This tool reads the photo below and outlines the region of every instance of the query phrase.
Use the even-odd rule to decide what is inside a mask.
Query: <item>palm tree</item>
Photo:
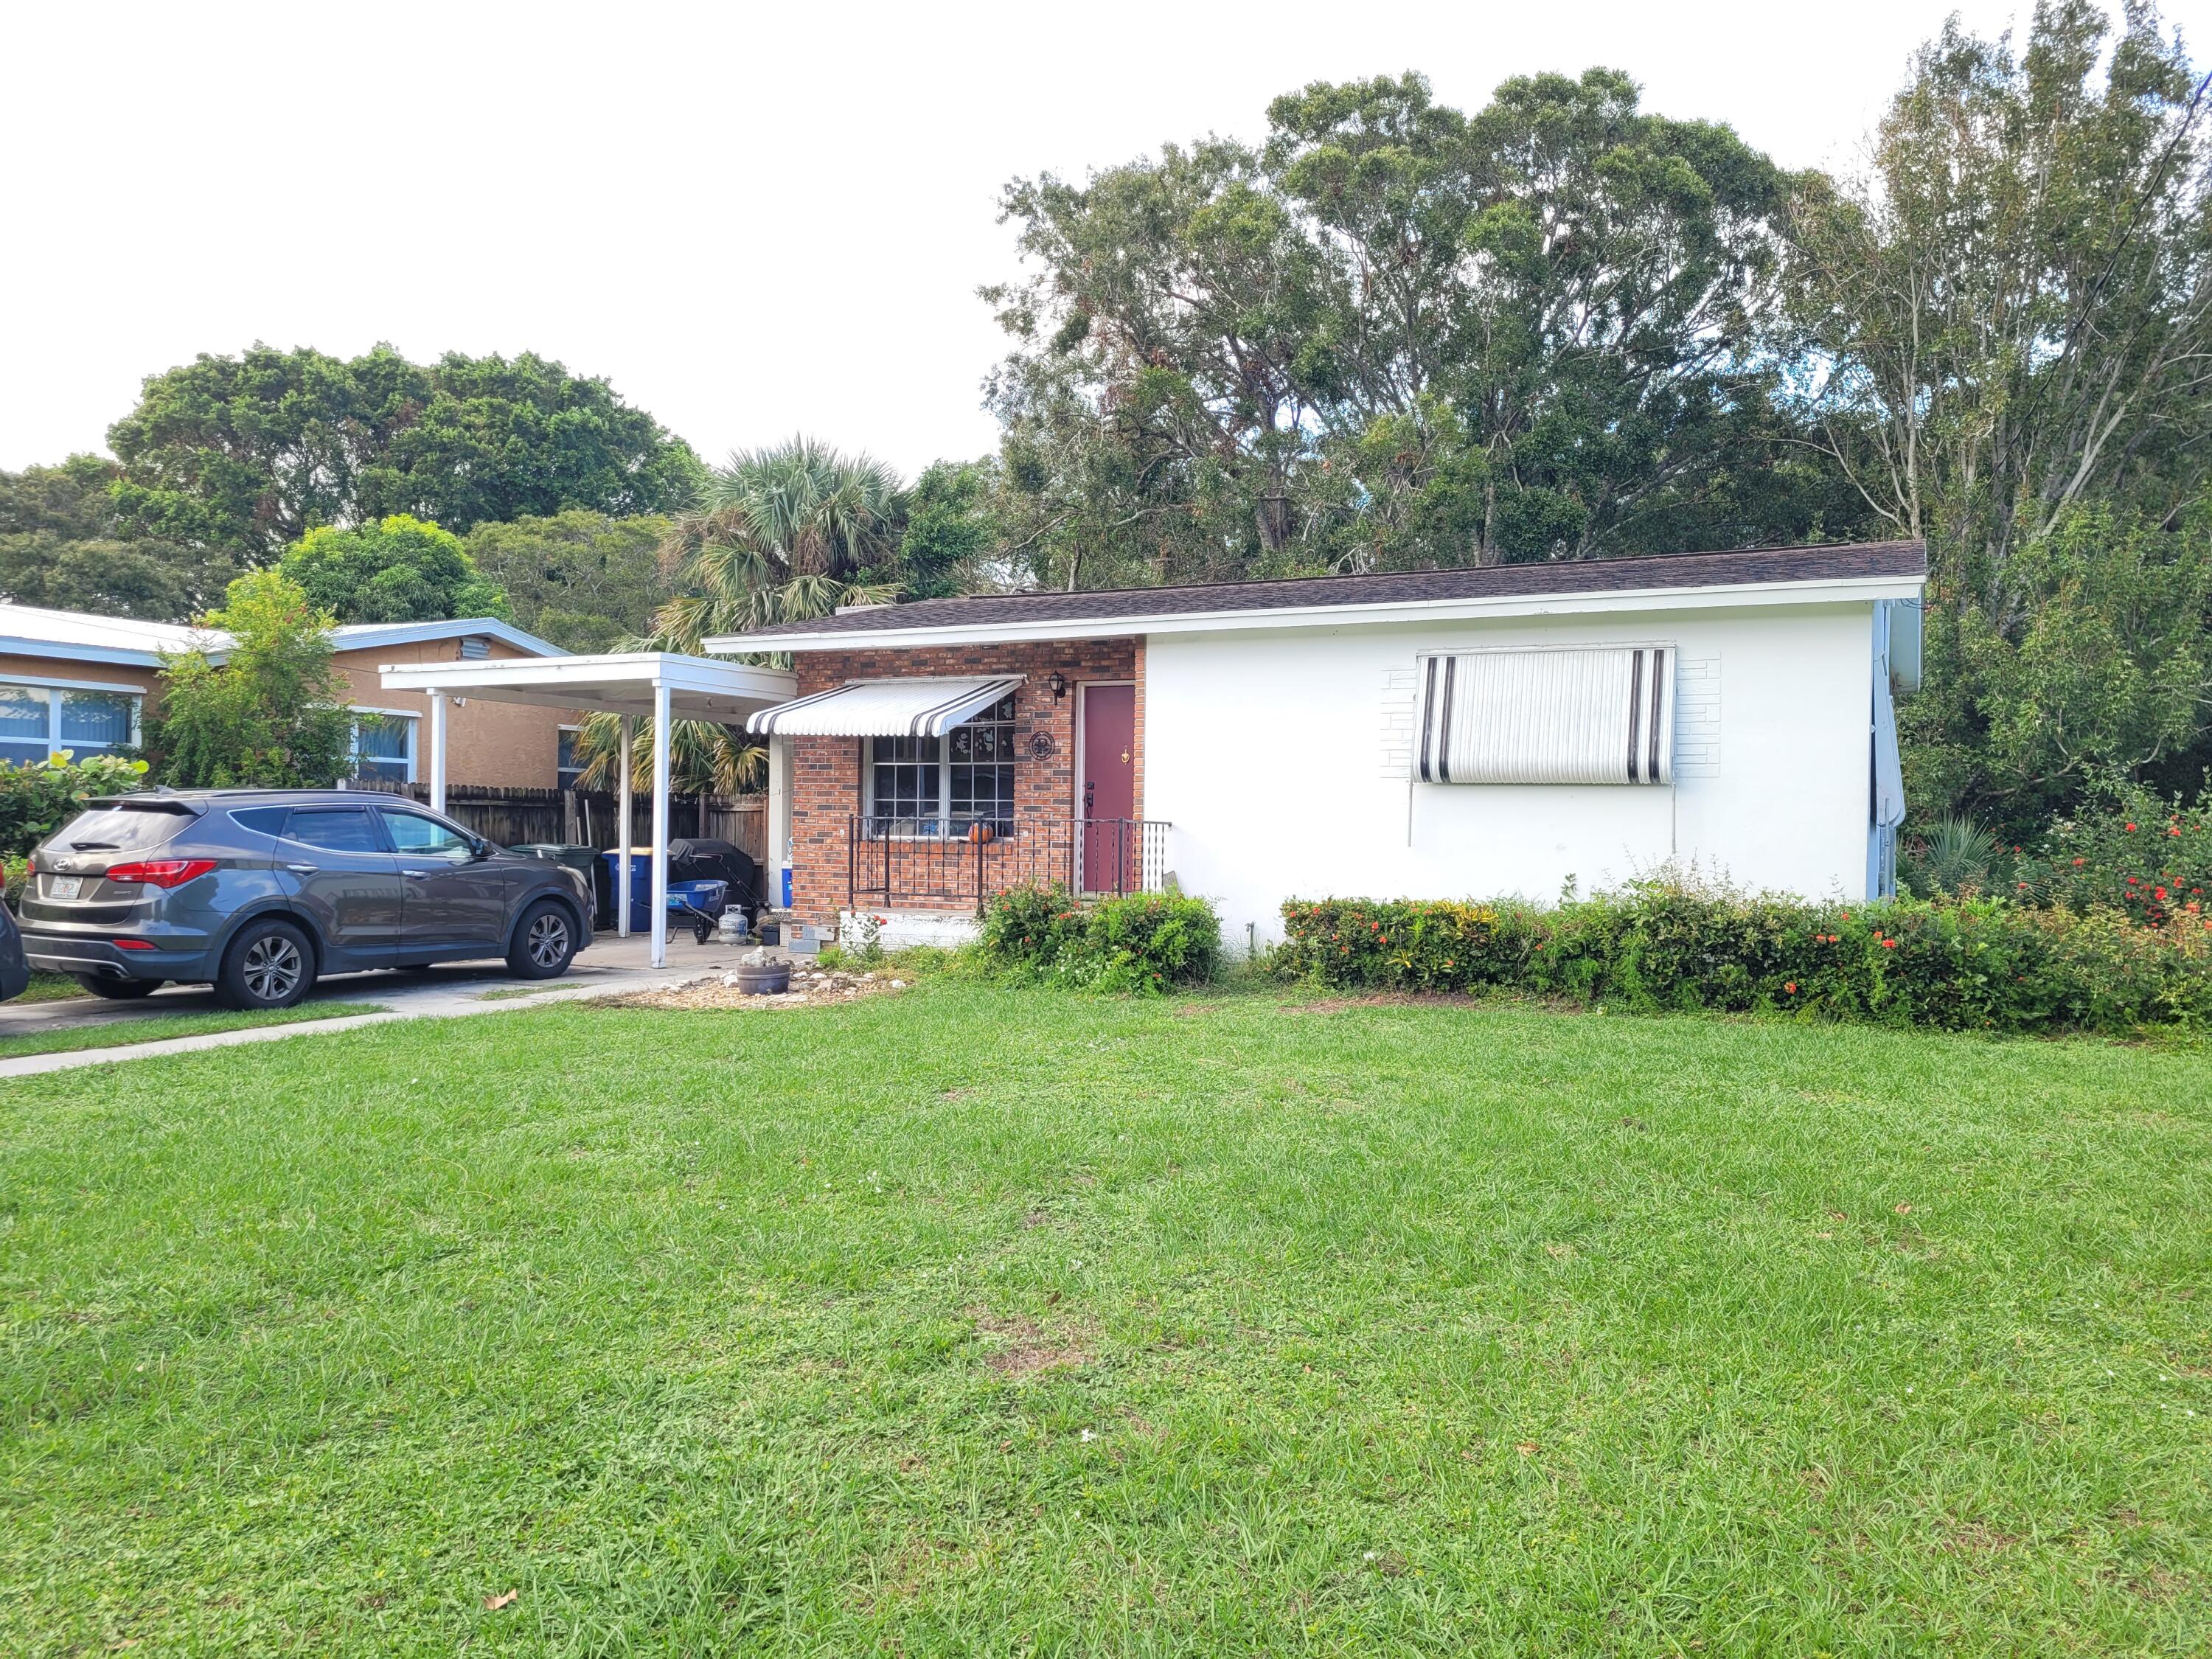
[[[840,605],[884,602],[896,596],[896,581],[870,579],[896,561],[904,490],[896,471],[866,455],[848,455],[801,435],[772,448],[733,453],[726,465],[710,468],[693,508],[676,520],[660,547],[663,567],[673,570],[678,593],[654,615],[653,634],[625,648],[696,653],[705,637],[829,615]],[[729,792],[758,786],[766,772],[765,750],[732,727],[683,720],[671,732],[672,784],[681,793]],[[578,738],[587,787],[609,787],[617,779],[619,731],[614,715],[588,716]],[[633,758],[634,786],[649,787],[651,732],[644,721]],[[756,658],[769,665],[787,666],[787,657]]]
[[[667,649],[696,651],[702,637],[830,615],[839,605],[884,602],[896,595],[896,581],[868,580],[897,558],[896,527],[904,506],[902,485],[892,469],[865,455],[849,456],[802,435],[774,448],[733,454],[726,465],[710,469],[694,510],[677,519],[661,546],[663,565],[676,568],[678,593],[656,613],[654,631]]]

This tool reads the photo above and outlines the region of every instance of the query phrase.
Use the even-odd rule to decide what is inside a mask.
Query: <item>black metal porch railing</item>
[[[1079,821],[1073,838],[1073,855],[1068,884],[1072,891],[1086,896],[1162,891],[1165,872],[1167,821],[1087,818]]]
[[[970,908],[979,911],[989,896],[1028,883],[1061,883],[1075,892],[1093,896],[1162,890],[1165,877],[1166,821],[1126,819],[953,821],[947,834],[944,820],[854,816],[848,821],[848,907]]]

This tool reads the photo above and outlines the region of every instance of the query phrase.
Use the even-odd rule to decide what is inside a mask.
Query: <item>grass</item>
[[[78,998],[88,998],[91,995],[76,980],[66,975],[44,970],[32,969],[26,988],[15,1000],[21,1003],[34,1003]]]
[[[301,1004],[288,1009],[260,1012],[213,1010],[170,1015],[147,1013],[136,1018],[124,1017],[51,1030],[35,1030],[19,1036],[0,1036],[0,1059],[136,1045],[199,1035],[386,1012],[383,1004],[325,1001]]]
[[[1143,1005],[945,982],[784,1018],[556,1005],[493,1019],[415,1022],[15,1082],[0,1094],[0,1651],[191,1654],[1841,1654],[2204,1653],[2212,1632],[2212,1059],[2115,1046],[1992,1042],[1787,1024],[1560,1016],[1528,1009],[1325,1003],[1274,990]]]

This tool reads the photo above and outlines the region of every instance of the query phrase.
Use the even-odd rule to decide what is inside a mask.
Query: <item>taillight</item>
[[[153,860],[118,864],[105,872],[108,881],[140,883],[166,889],[173,888],[216,869],[217,861],[210,859]]]
[[[152,951],[158,948],[153,942],[136,938],[122,938],[112,941],[117,949],[126,951]]]

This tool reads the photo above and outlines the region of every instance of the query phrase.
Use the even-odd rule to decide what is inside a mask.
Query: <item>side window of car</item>
[[[283,834],[289,809],[283,806],[236,809],[229,814],[234,821],[249,832],[273,836]]]
[[[366,809],[341,807],[337,808],[295,808],[290,811],[283,830],[286,839],[320,850],[351,854],[381,854],[386,851]]]
[[[428,857],[462,862],[474,854],[471,842],[447,825],[419,814],[384,810],[381,813],[394,847],[402,857]]]

